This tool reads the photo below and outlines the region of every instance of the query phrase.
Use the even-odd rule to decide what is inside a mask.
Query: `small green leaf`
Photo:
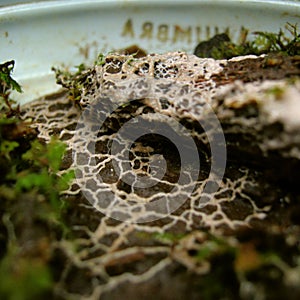
[[[61,176],[59,177],[58,182],[58,189],[59,191],[63,191],[67,189],[68,188],[71,181],[75,178],[75,174],[74,170],[71,170],[65,173]]]
[[[0,153],[4,155],[7,159],[10,159],[10,154],[13,150],[19,146],[19,143],[15,141],[9,141],[5,140],[1,142],[0,143]]]
[[[47,147],[47,154],[46,154],[49,164],[51,171],[55,173],[58,171],[61,165],[62,159],[66,149],[66,145],[62,142],[53,138],[50,142]]]
[[[15,90],[21,93],[22,92],[22,88],[21,87],[11,76],[11,74],[14,68],[15,62],[16,61],[12,60],[1,64],[0,65],[0,78],[1,88],[2,92],[5,92],[7,90]]]
[[[95,60],[95,65],[96,65],[100,66],[105,64],[105,55],[101,53],[99,53],[99,54],[96,61]]]

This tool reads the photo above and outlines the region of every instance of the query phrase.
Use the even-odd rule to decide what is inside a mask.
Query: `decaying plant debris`
[[[237,47],[225,35],[213,53],[218,58],[201,58],[180,52],[138,57],[122,54],[100,55],[92,68],[80,65],[75,75],[63,70],[56,70],[57,80],[64,88],[60,93],[38,100],[11,113],[12,107],[6,105],[11,87],[7,90],[1,117],[1,165],[7,166],[2,170],[0,194],[2,215],[1,228],[1,273],[0,294],[7,298],[30,299],[46,296],[56,299],[154,299],[256,299],[298,299],[300,295],[300,195],[298,190],[300,159],[300,67],[298,34],[295,27],[291,27],[294,31],[294,37],[287,42],[282,34],[258,34],[270,42],[266,47],[268,53],[236,53]],[[74,139],[79,115],[112,86],[117,90],[125,86],[129,96],[138,98],[128,105],[126,97],[118,99],[119,108],[109,117],[96,141],[96,155],[105,185],[128,200],[152,197],[153,189],[133,189],[123,183],[111,169],[110,144],[120,127],[127,121],[141,114],[147,116],[154,112],[174,118],[189,129],[200,150],[201,168],[193,194],[179,209],[167,217],[145,224],[130,224],[114,220],[94,209],[81,193],[78,184],[65,185],[73,176],[71,169],[76,166],[72,160],[72,149],[81,142]],[[224,177],[218,191],[205,207],[200,207],[198,201],[210,169],[210,148],[198,120],[205,116],[205,106],[200,106],[204,102],[209,103],[221,123],[227,145],[227,163]],[[137,171],[145,171],[152,156],[159,154],[165,157],[168,167],[164,182],[156,188],[161,193],[168,193],[171,187],[181,188],[177,183],[179,162],[177,152],[167,140],[157,136],[147,136],[138,140],[130,151]],[[157,98],[142,97],[142,83],[156,83]],[[230,55],[218,56],[225,47],[232,50]],[[86,146],[81,154],[86,157],[91,154]],[[179,88],[185,94],[184,98],[176,97]],[[17,281],[21,289],[13,289]],[[91,185],[90,193],[96,192]]]

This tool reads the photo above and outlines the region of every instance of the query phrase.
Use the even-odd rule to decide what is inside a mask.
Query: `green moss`
[[[253,37],[251,40],[247,38],[248,32],[246,29],[244,38],[238,43],[233,43],[226,33],[219,34],[215,36],[210,40],[201,42],[195,49],[194,54],[200,57],[211,57],[215,59],[228,59],[237,56],[248,55],[252,54],[257,55],[273,53],[279,53],[292,56],[296,55],[300,55],[300,37],[298,33],[297,26],[287,23],[286,30],[290,33],[289,37],[281,28],[278,33],[256,31],[252,33]]]
[[[208,234],[208,240],[204,242],[200,249],[197,251],[196,258],[200,261],[210,259],[216,256],[220,256],[226,253],[229,254],[235,255],[236,249],[227,242],[226,239],[221,238],[213,235],[212,234]]]
[[[182,234],[176,234],[168,232],[164,232],[166,233],[157,233],[153,234],[153,238],[158,240],[162,242],[167,242],[167,243],[171,242],[173,243],[178,241],[184,237],[186,235]]]
[[[42,142],[37,139],[37,133],[22,119],[18,108],[10,96],[12,89],[21,92],[21,86],[10,76],[14,66],[14,61],[0,64],[0,165],[0,209],[4,212],[0,220],[0,228],[1,232],[0,239],[1,246],[0,257],[0,299],[19,300],[49,298],[49,294],[53,288],[52,267],[49,263],[49,252],[51,248],[51,238],[57,240],[61,235],[66,233],[68,229],[62,218],[67,202],[62,200],[61,192],[68,187],[70,182],[74,177],[73,170],[58,176],[66,149],[66,144],[53,137],[48,144]],[[27,245],[35,245],[32,249]]]
[[[99,53],[95,62],[95,66],[96,65],[100,66],[105,64],[106,60],[105,62],[105,55],[103,53]]]
[[[58,68],[54,68],[53,66],[52,71],[56,72],[55,73],[56,79],[57,84],[61,85],[62,87],[67,88],[69,93],[69,97],[73,100],[77,101],[80,100],[81,94],[82,89],[89,86],[88,78],[90,74],[91,71],[88,69],[86,65],[82,63],[74,68],[77,70],[74,72],[72,72]],[[103,64],[101,63],[101,59],[100,57],[98,62],[98,60],[94,63],[96,64]]]
[[[266,91],[267,94],[272,95],[277,99],[281,99],[285,91],[286,90],[282,87],[276,86],[271,88]]]
[[[8,300],[28,300],[41,298],[51,291],[53,283],[52,277],[48,267],[42,260],[33,258],[20,258],[17,254],[12,251],[10,251],[0,263],[0,298]]]

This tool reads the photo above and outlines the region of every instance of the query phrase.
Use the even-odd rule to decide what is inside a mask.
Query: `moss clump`
[[[56,175],[60,168],[66,147],[63,143],[54,138],[47,145],[37,139],[37,132],[30,126],[30,122],[23,120],[19,108],[10,96],[12,90],[22,91],[21,87],[11,76],[15,63],[11,61],[0,65],[0,202],[0,209],[1,213],[0,226],[0,298],[10,300],[39,299],[43,297],[49,297],[53,288],[52,269],[50,265],[52,241],[56,240],[67,231],[61,216],[66,206],[66,202],[61,199],[60,192],[67,188],[69,182],[74,176],[73,172],[67,172],[61,176]]]
[[[240,43],[233,43],[226,33],[219,34],[210,39],[210,40],[199,43],[195,49],[194,54],[199,57],[210,57],[216,59],[228,59],[237,56],[248,55],[252,54],[257,55],[273,53],[278,53],[291,56],[300,55],[300,36],[298,33],[297,26],[287,23],[286,28],[292,37],[288,37],[281,28],[278,33],[263,32],[259,31],[253,32],[254,39],[250,40],[247,39],[248,31],[246,30],[243,38]]]
[[[88,77],[90,74],[90,72],[86,66],[83,63],[75,67],[78,69],[74,72],[53,67],[51,70],[55,72],[56,78],[56,83],[62,86],[63,87],[68,89],[70,99],[75,101],[79,101],[81,96],[81,91],[88,83]],[[101,58],[100,54],[97,61],[100,65],[101,63]]]

